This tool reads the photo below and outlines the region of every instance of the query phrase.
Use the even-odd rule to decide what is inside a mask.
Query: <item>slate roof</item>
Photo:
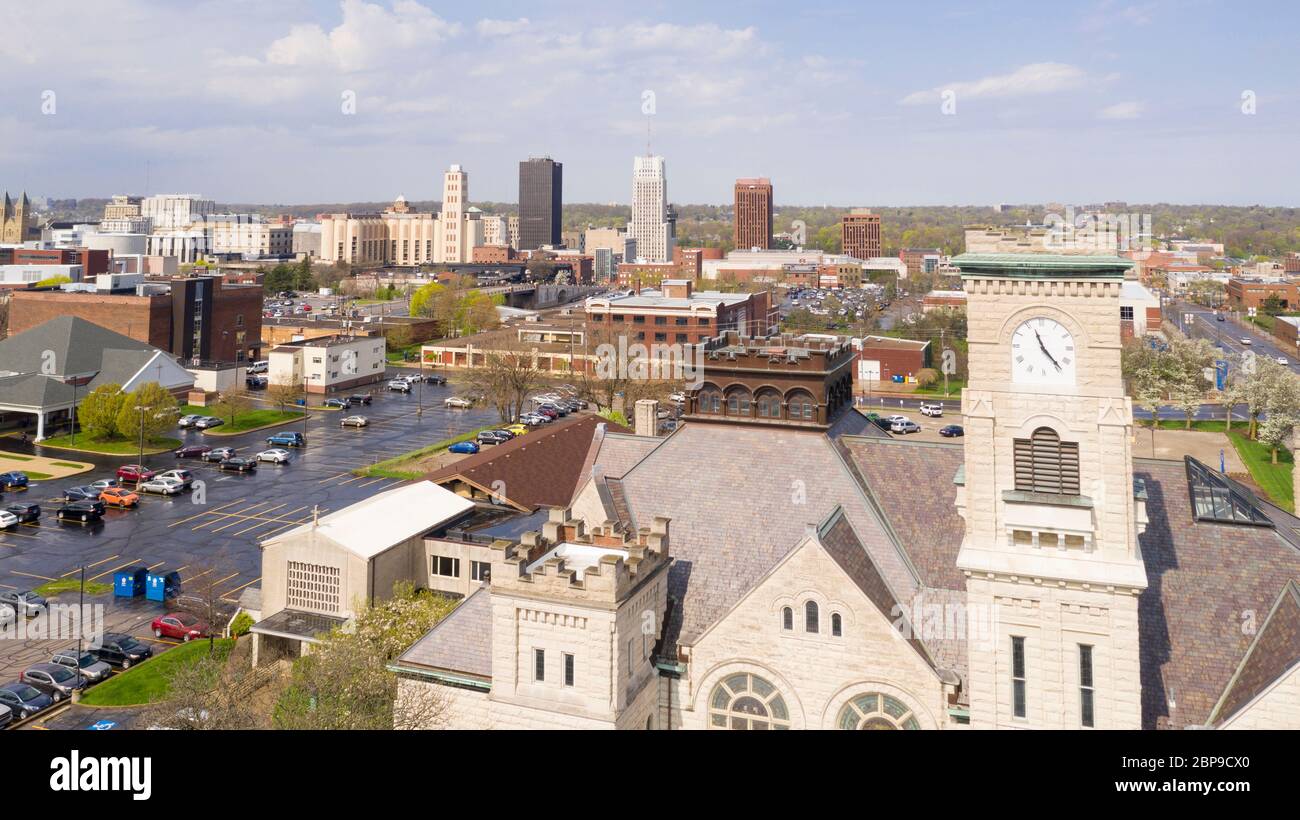
[[[602,426],[615,432],[625,432],[626,428],[591,413],[560,420],[501,444],[483,447],[479,452],[447,465],[426,475],[424,479],[440,484],[459,479],[470,482],[490,492],[496,486],[502,487],[506,499],[530,511],[542,507],[564,507],[570,503],[579,485],[587,477],[582,473],[597,429]]]
[[[74,399],[74,388],[57,379],[36,373],[0,377],[0,404],[10,406],[39,408],[71,403]],[[83,389],[79,393],[84,396],[87,391]]]
[[[53,375],[60,376],[99,372],[102,368],[105,350],[141,351],[155,352],[156,348],[88,321],[73,316],[59,316],[28,330],[0,341],[0,361],[4,369],[24,373],[40,373],[46,351],[53,352]]]
[[[1300,586],[1294,580],[1286,586],[1238,668],[1210,718],[1211,724],[1220,725],[1235,715],[1277,680],[1285,675],[1300,662]]]
[[[416,666],[438,671],[463,673],[487,679],[491,678],[492,625],[490,588],[484,584],[461,603],[398,658],[398,666]]]
[[[873,504],[865,496],[829,437],[818,431],[687,423],[622,476],[620,484],[636,526],[650,526],[655,515],[671,518],[669,594],[681,608],[667,623],[662,656],[672,657],[677,642],[692,642],[737,603],[778,562],[802,541],[809,527],[818,526],[840,505],[873,562],[899,599],[909,601],[922,588],[916,570],[890,539]]]

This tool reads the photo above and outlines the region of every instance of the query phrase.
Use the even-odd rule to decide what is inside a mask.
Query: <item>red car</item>
[[[206,636],[209,628],[207,624],[192,614],[178,612],[168,614],[155,618],[152,622],[151,627],[155,637],[176,639],[187,642],[192,639]]]
[[[155,473],[142,465],[134,464],[127,464],[119,467],[116,473],[117,478],[122,481],[135,482],[140,482],[150,480],[154,477]]]

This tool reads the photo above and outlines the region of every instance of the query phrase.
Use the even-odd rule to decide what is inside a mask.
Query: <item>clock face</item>
[[[1026,321],[1017,328],[1012,336],[1011,363],[1013,381],[1017,383],[1051,385],[1073,384],[1075,380],[1076,362],[1076,352],[1073,338],[1067,329],[1053,318],[1037,317]]]

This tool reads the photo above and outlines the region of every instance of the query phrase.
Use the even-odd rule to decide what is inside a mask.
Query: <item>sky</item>
[[[441,173],[454,162],[469,171],[471,200],[516,201],[518,161],[545,154],[563,163],[566,202],[628,202],[633,158],[649,148],[666,157],[669,198],[677,203],[725,203],[736,177],[770,176],[778,204],[864,206],[1120,201],[1294,206],[1300,203],[1300,49],[1300,4],[1241,0],[1080,0],[1022,3],[743,0],[441,3],[430,0],[95,0],[0,0],[0,188],[49,197],[104,197],[112,194],[199,193],[222,202],[285,204],[441,198]]]

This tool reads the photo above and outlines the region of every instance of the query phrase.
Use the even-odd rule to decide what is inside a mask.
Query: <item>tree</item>
[[[295,267],[293,275],[294,289],[301,291],[315,290],[317,286],[315,278],[312,272],[312,260],[309,256],[304,255],[303,259]]]
[[[247,411],[251,405],[250,399],[240,391],[233,390],[220,393],[214,408],[223,416],[228,415],[230,423],[234,423],[238,415]]]
[[[224,654],[210,654],[199,656],[188,663],[176,665],[169,674],[166,698],[145,711],[145,725],[180,730],[240,730],[270,728],[269,715],[260,713],[249,696],[251,690],[264,683],[259,671],[238,661],[229,661]]]
[[[1270,412],[1268,416],[1258,427],[1258,441],[1271,449],[1271,464],[1278,464],[1278,449],[1291,437],[1300,418],[1295,412],[1280,409],[1275,412]]]
[[[1186,419],[1186,429],[1191,429],[1194,416],[1205,401],[1208,385],[1205,375],[1206,368],[1213,368],[1216,352],[1212,343],[1203,339],[1193,340],[1181,339],[1173,342],[1169,350],[1170,359],[1168,371],[1169,381],[1167,388],[1171,404],[1184,412]]]
[[[270,293],[293,290],[295,289],[295,272],[288,264],[280,263],[271,268],[264,276],[264,290]]]
[[[438,294],[447,290],[445,286],[436,282],[423,285],[414,291],[411,297],[409,313],[413,316],[419,316],[429,318],[434,318],[434,297]]]
[[[412,344],[413,333],[409,324],[401,323],[390,327],[385,333],[389,349],[392,350],[403,350]]]
[[[77,412],[77,419],[82,429],[94,439],[108,439],[126,435],[118,428],[118,416],[127,397],[121,390],[121,386],[117,384],[105,384],[97,387],[89,393],[81,403]]]
[[[303,393],[303,385],[293,382],[273,382],[268,385],[267,396],[273,402],[284,412],[288,411],[291,405],[296,403]]]
[[[1243,357],[1242,371],[1245,378],[1243,400],[1247,404],[1249,416],[1248,438],[1255,439],[1258,434],[1259,419],[1266,414],[1296,412],[1295,376],[1287,367],[1278,363],[1272,357],[1248,354]]]
[[[486,353],[483,366],[469,370],[468,385],[494,406],[503,422],[516,421],[522,414],[529,395],[542,385],[542,372],[535,366],[533,350],[515,342],[507,342],[498,346],[497,350]]]
[[[129,438],[142,435],[145,440],[153,440],[174,427],[178,406],[175,398],[157,382],[147,382],[131,394],[123,396],[116,418],[116,430],[120,436]]]
[[[424,688],[422,695],[409,692],[398,698],[398,677],[386,668],[389,662],[428,631],[454,608],[454,600],[427,591],[415,592],[411,584],[397,584],[390,599],[376,603],[358,605],[348,631],[336,629],[322,637],[309,654],[295,659],[290,683],[274,707],[273,722],[278,729],[400,729],[433,727],[442,722],[448,705],[436,686]]]

